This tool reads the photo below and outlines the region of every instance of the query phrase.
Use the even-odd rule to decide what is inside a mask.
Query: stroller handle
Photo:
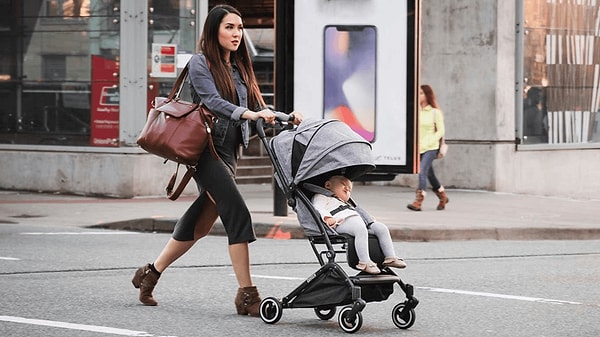
[[[275,116],[275,120],[280,123],[278,124],[282,124],[285,122],[290,122],[294,120],[294,115],[274,111]],[[258,135],[262,139],[266,138],[265,129],[265,121],[263,118],[259,118],[256,123],[256,127]]]

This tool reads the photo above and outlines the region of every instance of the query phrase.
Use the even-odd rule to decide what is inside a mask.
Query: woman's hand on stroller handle
[[[256,121],[257,121],[261,119],[265,122],[269,124],[274,124],[277,117],[275,112],[268,108],[266,108],[256,112],[255,112],[252,119]]]
[[[288,114],[280,112],[274,112],[275,116],[275,119],[280,122],[284,122],[291,123],[295,125],[299,125],[302,122],[303,118],[302,114],[296,111],[291,112],[293,113]]]
[[[287,121],[294,123],[292,124],[299,125],[303,120],[303,116],[300,112],[296,111],[293,111],[293,112],[289,114],[289,120]]]
[[[268,123],[272,127],[280,126],[284,128],[293,128],[292,124],[297,125],[301,123],[303,119],[303,117],[301,113],[295,111],[289,114],[284,113],[270,110],[271,109],[265,109],[258,112],[256,121],[257,131],[260,138],[265,138],[265,124]],[[268,115],[272,114],[274,117],[271,121],[258,115],[262,113]],[[265,112],[268,111],[269,113]],[[287,125],[287,127],[284,126]]]
[[[280,122],[288,122],[292,121],[294,117],[290,114],[288,114],[281,112],[274,112],[275,116],[275,119]]]

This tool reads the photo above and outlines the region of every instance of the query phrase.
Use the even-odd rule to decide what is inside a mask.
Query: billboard
[[[418,90],[418,43],[419,25],[417,0],[396,0],[362,1],[331,0],[327,1],[294,1],[294,109],[303,113],[306,117],[339,119],[345,122],[356,132],[371,143],[377,172],[386,173],[416,173],[418,167],[416,102]]]

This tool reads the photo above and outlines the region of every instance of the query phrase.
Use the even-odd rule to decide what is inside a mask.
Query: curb
[[[115,222],[105,223],[90,226],[87,228],[97,228],[132,231],[159,233],[172,233],[175,225],[178,219],[165,219],[142,218]],[[306,238],[304,231],[300,226],[296,226],[289,224],[282,224],[279,222],[269,224],[265,223],[254,223],[256,236],[259,238],[282,239],[302,239]],[[226,236],[225,228],[221,222],[217,220],[208,235],[222,236]]]
[[[555,228],[551,227],[527,228],[420,228],[400,227],[390,228],[393,241],[408,242],[449,241],[482,240],[600,240],[600,228]],[[145,232],[171,233],[178,219],[156,218],[140,218],[136,219],[92,225],[88,228],[100,228],[116,230],[123,230]],[[306,235],[301,227],[285,218],[280,221],[266,222],[254,222],[256,237],[261,238],[288,240],[289,239],[305,239]],[[226,236],[226,232],[221,222],[217,221],[208,235]]]

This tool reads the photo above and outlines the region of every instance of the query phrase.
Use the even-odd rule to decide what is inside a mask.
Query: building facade
[[[449,155],[433,163],[440,180],[449,187],[550,196],[582,198],[600,198],[600,171],[594,168],[600,164],[600,114],[598,110],[598,71],[600,56],[598,28],[600,3],[594,0],[572,1],[536,0],[503,1],[497,0],[455,0],[441,2],[421,1],[421,82],[431,84],[436,91],[438,101],[444,111]],[[415,176],[400,176],[394,182],[416,187]]]
[[[174,166],[138,148],[135,143],[153,96],[167,94],[185,58],[194,52],[203,20],[213,1],[203,0],[158,1],[154,0],[13,0],[0,2],[0,142],[0,189],[45,191],[123,197],[161,194]],[[600,190],[600,136],[599,89],[600,78],[599,3],[594,0],[569,1],[547,0],[453,0],[449,1],[419,1],[421,29],[420,82],[433,85],[445,115],[449,155],[434,164],[445,187],[580,198],[600,198]],[[415,175],[399,175],[391,184],[416,185]],[[263,6],[269,1],[237,1],[241,4]],[[266,18],[244,16],[259,26]],[[266,74],[264,82],[268,86],[272,75]],[[397,0],[372,0],[389,1],[392,8]]]

